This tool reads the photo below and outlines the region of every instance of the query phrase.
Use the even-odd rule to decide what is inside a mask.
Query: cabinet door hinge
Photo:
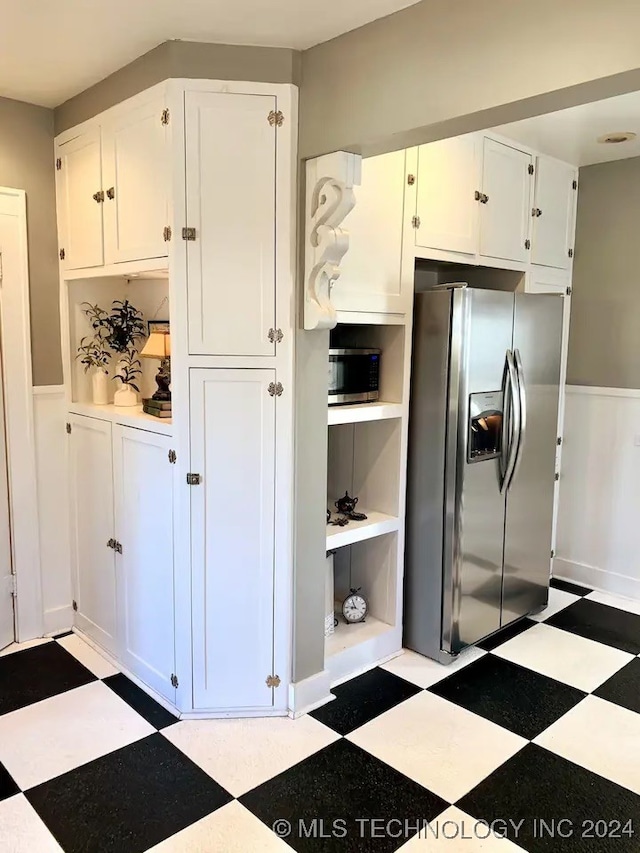
[[[420,228],[421,222],[421,220],[419,216],[415,215],[412,218],[411,223],[413,228],[416,229]]]
[[[77,612],[78,610],[78,605],[76,601],[74,599],[72,602],[72,608],[74,612]]]
[[[170,682],[173,688],[178,688],[179,684],[178,678],[176,674],[172,673],[171,675]]]
[[[529,175],[533,175],[534,173],[534,166],[533,164],[529,164],[528,167],[528,173]]]
[[[72,423],[68,422],[66,424],[66,430],[67,434],[71,434],[72,428],[71,424]]]
[[[572,287],[570,286],[569,285],[566,289],[566,295],[570,296],[572,293]]]
[[[557,445],[560,446],[561,446],[563,441],[562,437],[558,436],[560,437],[557,437]]]
[[[560,477],[560,473],[558,472],[556,472],[554,476],[554,479],[555,481],[559,481]]]
[[[282,330],[278,328],[279,329],[270,328],[267,335],[269,342],[274,343],[278,343],[282,342],[284,336]]]
[[[275,383],[271,382],[268,387],[268,391],[269,395],[273,397],[275,396],[280,397],[283,393],[283,385],[279,382]]]
[[[200,485],[202,481],[201,475],[197,473],[187,473],[186,478],[187,484],[191,486],[196,485]]]
[[[17,597],[17,578],[15,572],[10,575],[11,579],[11,590],[10,594],[15,600]]]
[[[62,169],[62,160],[61,158],[57,158],[55,162],[55,167],[57,171],[63,170]]]
[[[170,112],[168,108],[166,108],[162,111],[161,118],[161,124],[165,126],[169,124],[170,118]]]
[[[574,179],[572,182],[572,188],[573,190],[577,190],[578,186],[577,180]]]
[[[103,203],[105,199],[105,194],[103,190],[100,190],[95,193],[92,196],[94,200],[98,203]]]
[[[182,239],[186,241],[196,241],[196,229],[191,227],[183,227],[182,230]]]
[[[568,256],[569,258],[573,258],[574,254],[573,249],[569,249],[568,252]]]
[[[542,214],[542,210],[539,208],[534,207],[533,209],[532,207],[532,217],[540,217]]]
[[[122,554],[123,552],[123,547],[121,543],[120,544],[117,540],[115,541],[114,542],[114,549],[117,553]]]
[[[108,548],[115,549],[115,546],[116,542],[114,538],[110,538],[106,543]]]
[[[552,559],[555,558],[555,550],[551,550],[550,555]]]
[[[531,241],[528,239],[526,239],[524,245],[525,249],[529,250],[531,247]]]
[[[276,688],[280,686],[281,680],[278,675],[269,675],[266,679],[266,684],[268,688]]]
[[[171,464],[175,464],[177,459],[177,456],[175,450],[170,449],[168,452],[168,457],[169,461]]]
[[[477,190],[474,193],[474,199],[484,204],[488,203],[489,199],[488,195]]]
[[[113,200],[115,197],[115,187],[111,186],[113,187],[108,188],[106,192],[106,195],[109,200]]]
[[[165,242],[169,242],[171,240],[172,236],[172,230],[171,226],[165,226],[163,229],[163,238]]]
[[[409,174],[408,173],[407,180],[408,185],[412,186],[416,183],[415,182],[416,179],[414,174]]]
[[[60,260],[64,260],[66,255],[64,247],[59,250],[59,256]]]
[[[284,122],[284,115],[280,110],[276,111],[271,110],[268,115],[268,122],[270,126],[274,126],[281,127]]]

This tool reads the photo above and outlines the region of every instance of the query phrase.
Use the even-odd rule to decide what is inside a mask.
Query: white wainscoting
[[[578,386],[567,386],[556,552],[553,571],[554,576],[595,588],[640,600],[640,390]]]
[[[33,389],[39,522],[44,634],[55,634],[70,629],[73,623],[70,559],[67,445],[65,432],[66,408],[63,386],[40,386]]]

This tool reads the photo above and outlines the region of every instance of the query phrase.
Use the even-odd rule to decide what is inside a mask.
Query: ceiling
[[[640,91],[613,98],[591,103],[501,126],[493,129],[505,136],[577,166],[582,166],[640,156]],[[630,131],[637,133],[636,140],[618,144],[603,144],[596,142],[597,138],[608,133]]]
[[[418,0],[326,0],[319,4],[313,0],[59,0],[55,3],[44,0],[3,0],[0,33],[0,96],[53,107],[102,79],[164,41],[175,39],[205,42],[282,47],[304,49],[414,4]]]

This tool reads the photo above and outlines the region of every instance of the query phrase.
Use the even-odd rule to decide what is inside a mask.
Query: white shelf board
[[[172,418],[161,419],[147,414],[142,411],[142,404],[132,407],[117,407],[112,404],[104,405],[98,405],[86,402],[74,402],[69,404],[69,412],[94,418],[170,436],[172,435]]]
[[[362,509],[358,506],[356,510],[361,511],[367,515],[367,519],[363,521],[351,521],[344,527],[333,525],[326,525],[326,550],[331,550],[399,530],[400,521],[398,517],[372,510]],[[333,506],[333,502],[330,502],[329,506]]]
[[[400,653],[402,649],[402,629],[388,624],[371,616],[367,616],[365,622],[348,625],[338,616],[339,622],[333,634],[325,638],[325,669],[329,670],[332,685],[357,675]]]
[[[403,416],[403,404],[379,401],[377,402],[330,406],[328,410],[328,426],[334,425],[399,418]]]
[[[353,624],[346,624],[339,615],[338,623],[333,634],[325,638],[325,656],[329,658],[341,653],[352,647],[368,641],[385,633],[393,630],[393,626],[383,622],[369,615],[364,622]]]

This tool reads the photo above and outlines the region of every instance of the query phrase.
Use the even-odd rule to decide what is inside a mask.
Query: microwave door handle
[[[521,356],[519,350],[515,348],[514,353],[514,357],[518,379],[518,400],[516,404],[520,411],[519,424],[519,433],[513,469],[507,488],[510,488],[516,477],[522,460],[522,453],[526,436],[527,420],[527,403],[524,372]]]
[[[508,423],[507,438],[503,442],[503,457],[507,459],[504,463],[504,471],[500,485],[500,492],[504,494],[511,481],[516,461],[517,451],[520,434],[520,418],[521,412],[519,402],[519,393],[516,366],[512,352],[507,349],[506,356],[505,387],[505,402],[503,408],[503,425],[506,419]]]

